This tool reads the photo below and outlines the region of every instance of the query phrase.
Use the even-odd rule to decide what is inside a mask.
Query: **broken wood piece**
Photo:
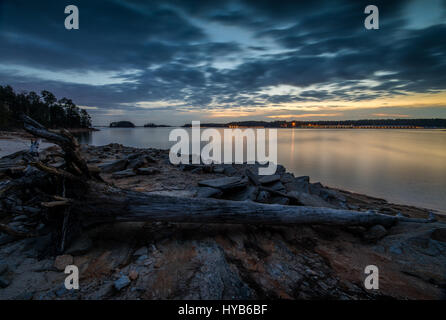
[[[91,178],[90,172],[89,172],[86,161],[82,157],[79,150],[79,144],[75,138],[66,130],[62,130],[61,134],[56,133],[50,131],[36,121],[22,113],[21,117],[24,124],[24,129],[28,132],[38,137],[43,138],[60,146],[64,152],[64,158],[67,165],[70,169],[74,165],[81,171],[83,176],[87,178]]]
[[[73,201],[73,199],[66,198],[61,196],[55,195],[52,197],[56,200],[61,201]]]
[[[72,202],[73,201],[62,200],[60,201],[43,202],[40,204],[44,207],[49,208],[51,208],[63,206],[67,206],[71,204]]]
[[[82,179],[81,178],[66,171],[59,169],[53,167],[47,166],[40,162],[35,162],[30,164],[41,170],[51,174],[72,180],[82,181]]]

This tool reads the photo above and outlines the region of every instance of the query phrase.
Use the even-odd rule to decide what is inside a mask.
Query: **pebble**
[[[130,284],[131,281],[130,281],[129,277],[125,276],[122,276],[114,282],[114,287],[119,291],[126,287]]]
[[[390,253],[399,255],[403,253],[400,247],[396,246],[391,246],[389,249],[389,251]]]
[[[139,257],[136,262],[139,263],[140,263],[146,260],[147,258],[148,260],[148,255],[144,255],[146,254],[139,256]]]
[[[130,271],[129,276],[129,277],[132,281],[137,279],[139,274],[138,273],[137,271],[134,270]]]
[[[364,239],[369,240],[371,241],[380,239],[386,235],[387,234],[387,230],[381,225],[375,225],[365,232],[364,237]]]
[[[134,256],[143,256],[145,255],[147,259],[148,250],[147,247],[142,247],[140,248],[133,253]]]

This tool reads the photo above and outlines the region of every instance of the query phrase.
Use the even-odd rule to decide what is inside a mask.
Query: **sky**
[[[110,121],[129,120],[138,125],[149,123],[180,125],[196,120],[217,123],[250,120],[329,120],[395,118],[446,118],[446,0],[358,1],[323,0],[319,1],[254,0],[226,1],[135,0],[45,1],[0,0],[0,85],[10,85],[18,91],[50,91],[60,98],[66,96],[91,114],[94,125],[108,125]],[[379,30],[368,30],[364,27],[365,7],[371,3],[379,8]],[[79,30],[65,30],[66,5],[76,5],[79,10]]]

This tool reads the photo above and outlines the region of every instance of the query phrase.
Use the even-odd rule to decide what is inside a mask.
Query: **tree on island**
[[[10,85],[5,86],[0,86],[0,128],[5,129],[11,129],[23,127],[20,118],[21,113],[27,115],[35,119],[49,128],[91,128],[91,118],[87,111],[76,106],[72,100],[64,97],[58,101],[53,93],[46,90],[41,91],[41,95],[38,95],[35,91],[16,93]]]
[[[134,128],[135,126],[132,122],[128,121],[119,121],[117,122],[112,122],[110,123],[110,127],[129,128]]]

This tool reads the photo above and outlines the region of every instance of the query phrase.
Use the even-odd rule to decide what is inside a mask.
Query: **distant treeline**
[[[51,128],[91,128],[91,118],[87,111],[76,106],[71,99],[64,98],[57,100],[54,94],[45,90],[39,95],[33,91],[29,92],[16,93],[11,86],[0,86],[0,129],[10,129],[22,127],[19,116],[24,113],[45,126]]]
[[[409,126],[432,127],[446,127],[446,119],[367,119],[363,120],[356,120],[334,121],[321,121],[309,122],[313,124],[324,125],[338,125],[369,126]]]
[[[261,127],[270,128],[293,127],[305,127],[309,125],[330,126],[338,126],[336,125],[345,126],[413,126],[431,128],[446,128],[446,119],[366,119],[364,120],[355,120],[333,121],[273,121],[269,122],[265,121],[245,121],[225,123],[226,124],[218,123],[201,123],[200,126],[205,127],[228,127],[232,126],[247,127]],[[186,124],[182,127],[191,127],[191,124]]]

